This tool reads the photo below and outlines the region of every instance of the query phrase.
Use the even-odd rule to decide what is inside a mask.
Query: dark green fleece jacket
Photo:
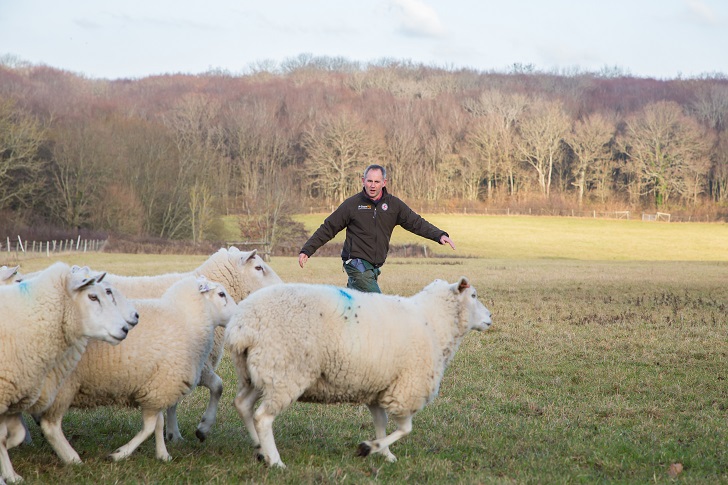
[[[389,248],[389,243],[394,227],[398,225],[415,234],[439,243],[442,234],[450,236],[427,221],[412,210],[400,199],[388,193],[385,187],[381,198],[376,202],[371,200],[363,190],[358,194],[347,199],[329,216],[304,245],[300,252],[310,257],[322,246],[333,238],[346,227],[346,237],[341,255],[343,261],[355,258],[362,258],[377,267],[384,265]]]

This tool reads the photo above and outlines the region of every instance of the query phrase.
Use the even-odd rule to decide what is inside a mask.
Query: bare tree
[[[419,100],[409,100],[402,103],[391,104],[386,110],[382,120],[384,131],[386,164],[388,169],[389,187],[395,188],[399,195],[407,197],[415,197],[421,187],[420,179],[411,175],[417,172],[417,166],[423,157],[419,134],[422,128],[422,115],[418,105],[422,102]]]
[[[640,190],[639,195],[653,194],[655,205],[659,208],[668,202],[671,195],[690,192],[696,195],[695,178],[699,180],[708,172],[709,166],[708,157],[713,138],[709,132],[699,126],[696,120],[684,114],[680,106],[672,102],[661,101],[647,106],[639,113],[626,120],[624,135],[618,138],[620,147],[628,157],[627,169],[634,177],[633,181]],[[688,179],[693,188],[687,189]]]
[[[519,126],[520,135],[517,145],[523,160],[535,169],[542,195],[548,197],[550,193],[552,177],[561,142],[567,134],[570,127],[571,122],[564,112],[560,102],[553,101],[535,100],[530,106]]]
[[[304,134],[304,145],[307,156],[304,162],[305,174],[305,182],[311,193],[317,193],[327,199],[341,203],[345,197],[358,189],[362,168],[377,158],[379,147],[369,131],[352,115],[343,114],[331,120],[324,120]]]
[[[28,205],[32,202],[31,198],[42,186],[43,179],[40,175],[46,164],[40,157],[40,149],[46,137],[46,131],[42,124],[26,111],[19,108],[12,100],[0,98],[0,210],[4,209],[13,204]]]
[[[99,150],[99,139],[104,136],[103,127],[97,126],[92,127],[84,122],[78,122],[74,125],[65,125],[63,130],[56,131],[53,138],[51,179],[55,190],[55,196],[50,197],[47,201],[51,213],[67,227],[75,229],[85,226],[90,218],[93,205],[102,200],[105,186],[109,179],[110,171],[103,152]]]
[[[464,104],[465,109],[477,117],[477,122],[468,137],[469,142],[479,155],[482,165],[481,170],[486,186],[486,198],[492,198],[494,189],[498,180],[503,180],[507,182],[508,191],[512,196],[515,191],[516,158],[514,158],[516,129],[528,104],[527,98],[519,94],[509,94],[497,89],[491,89],[481,93],[477,99],[468,99]]]
[[[697,119],[704,123],[709,127],[717,131],[722,131],[728,128],[728,86],[709,84],[711,85],[701,86],[697,91],[697,98],[690,107],[691,111]]]
[[[165,117],[165,124],[172,130],[180,161],[175,169],[165,175],[174,182],[174,189],[166,205],[162,219],[162,236],[173,237],[191,236],[195,238],[200,237],[208,223],[211,212],[210,205],[219,193],[226,196],[229,176],[223,141],[223,132],[217,120],[220,110],[220,103],[203,95],[194,94],[183,97]]]
[[[578,188],[578,198],[579,206],[582,206],[584,193],[588,182],[596,177],[598,181],[599,168],[605,160],[609,160],[608,145],[613,138],[616,128],[613,122],[603,115],[597,113],[576,122],[573,126],[571,132],[567,135],[566,140],[575,155],[576,161],[573,167],[573,174],[575,181],[571,183]]]

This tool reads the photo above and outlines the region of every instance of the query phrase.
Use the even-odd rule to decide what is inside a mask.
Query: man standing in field
[[[394,227],[398,225],[415,234],[442,244],[448,243],[455,250],[454,243],[446,232],[439,229],[410,209],[403,201],[387,192],[386,185],[386,169],[380,165],[370,165],[364,172],[362,179],[363,191],[347,199],[328,217],[305,244],[299,253],[299,265],[303,268],[309,257],[346,227],[346,236],[341,255],[348,278],[347,287],[361,291],[381,293],[377,280],[389,249],[389,244]]]

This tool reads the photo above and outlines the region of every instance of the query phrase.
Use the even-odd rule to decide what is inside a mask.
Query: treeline
[[[360,189],[361,170],[371,161],[388,166],[391,191],[421,208],[535,205],[693,212],[724,219],[728,210],[728,78],[718,74],[695,79],[656,80],[630,77],[618,72],[545,73],[519,64],[506,73],[443,69],[390,60],[364,65],[344,60],[303,55],[279,64],[260,65],[241,76],[219,71],[200,75],[163,75],[131,80],[93,80],[65,71],[5,58],[0,65],[0,217],[19,225],[47,224],[58,227],[197,241],[219,238],[221,214],[247,214],[243,227],[256,228],[262,238],[275,241],[283,219],[298,211],[334,205]]]

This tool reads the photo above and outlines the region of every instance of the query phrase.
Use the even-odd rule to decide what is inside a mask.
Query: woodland
[[[388,190],[424,212],[477,212],[489,208],[528,207],[671,212],[699,216],[704,220],[728,220],[728,76],[716,73],[688,79],[636,78],[615,68],[594,72],[543,72],[530,65],[514,65],[506,73],[426,66],[392,58],[366,64],[304,54],[278,63],[263,61],[239,75],[215,70],[202,74],[169,74],[133,79],[90,79],[79,74],[7,57],[0,58],[0,233],[68,231],[198,242],[220,240],[225,216],[238,216],[243,237],[274,242],[283,239],[293,213],[327,212],[360,189],[361,171],[372,162],[388,167]]]

